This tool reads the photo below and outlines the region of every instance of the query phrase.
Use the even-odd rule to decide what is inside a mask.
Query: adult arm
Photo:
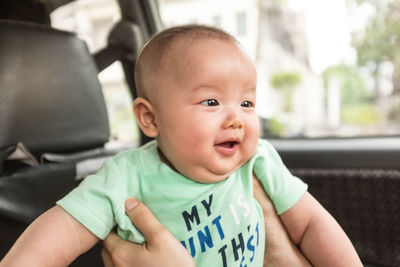
[[[104,246],[102,253],[102,258],[106,267],[123,267],[127,266],[146,267],[160,266],[169,267],[194,267],[195,264],[193,259],[179,241],[175,239],[169,231],[158,221],[147,207],[137,199],[130,198],[126,200],[125,204],[126,212],[132,222],[142,233],[145,238],[146,242],[141,245],[122,240],[115,233],[111,233],[103,242]]]
[[[77,221],[63,209],[59,206],[55,206],[41,215],[26,229],[0,263],[0,267],[13,266],[29,266],[33,267],[38,266],[42,267],[51,266],[67,266],[77,257],[88,250],[98,242],[98,238]]]
[[[313,266],[322,266],[327,267],[332,266],[337,267],[344,266],[348,267],[353,266],[362,266],[361,260],[358,256],[356,251],[348,237],[337,222],[310,193],[306,192],[298,202],[291,208],[280,216],[290,235],[295,244],[299,245],[302,252],[307,258]]]

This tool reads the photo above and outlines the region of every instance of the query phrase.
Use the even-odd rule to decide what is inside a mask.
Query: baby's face
[[[256,72],[252,63],[249,59],[233,41],[223,40],[202,40],[187,44],[178,44],[178,52],[169,62],[165,76],[159,90],[161,99],[155,107],[155,111],[158,115],[157,123],[159,134],[157,138],[159,146],[170,164],[183,175],[193,180],[204,183],[211,183],[218,182],[226,178],[253,156],[256,151],[259,134],[259,122],[255,112],[256,96]]]

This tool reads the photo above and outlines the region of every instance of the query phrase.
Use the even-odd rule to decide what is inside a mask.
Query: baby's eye
[[[244,101],[241,103],[241,107],[250,108],[254,107],[254,106],[253,102],[249,101]]]
[[[208,106],[215,106],[219,105],[218,101],[215,99],[207,99],[209,100],[205,100],[200,103],[200,104]]]

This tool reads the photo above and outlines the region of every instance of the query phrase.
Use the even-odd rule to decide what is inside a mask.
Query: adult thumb
[[[130,219],[132,223],[136,226],[143,235],[147,243],[150,244],[161,235],[169,234],[168,230],[160,223],[147,206],[142,203],[142,202],[135,198],[128,198],[125,202],[125,207],[126,213]]]

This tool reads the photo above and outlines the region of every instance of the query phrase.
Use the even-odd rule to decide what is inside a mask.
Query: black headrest
[[[100,84],[97,77],[97,70],[94,62],[84,42],[71,33],[57,30],[42,25],[12,21],[0,21],[0,149],[21,142],[33,153],[38,154],[45,152],[70,152],[102,146],[109,139],[109,128],[106,108]]]

